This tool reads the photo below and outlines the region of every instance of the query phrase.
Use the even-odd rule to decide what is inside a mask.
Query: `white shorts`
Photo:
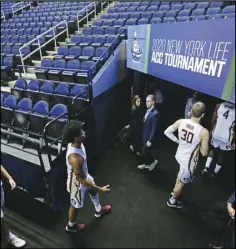
[[[180,166],[180,169],[178,174],[178,178],[183,184],[187,184],[192,182],[195,177],[195,172],[191,172],[189,169],[184,168]]]
[[[78,182],[77,180],[72,180],[68,179],[67,184],[67,186],[71,186],[70,187],[68,190],[68,191],[70,194],[70,199],[71,205],[72,205],[77,209],[82,208],[84,204],[84,200],[85,194],[87,190],[87,188],[79,183]],[[94,178],[90,175],[88,174],[87,178],[88,180],[93,182],[94,184]]]
[[[2,209],[5,201],[4,194],[4,190],[2,184],[1,187],[1,218],[3,218],[4,214]]]
[[[220,150],[227,151],[231,150],[231,144],[229,141],[228,143],[220,141],[221,140],[216,139],[213,137],[212,136],[211,145],[215,148],[220,148]]]

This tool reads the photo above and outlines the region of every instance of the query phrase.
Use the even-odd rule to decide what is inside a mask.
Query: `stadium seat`
[[[171,10],[175,10],[179,11],[183,9],[184,6],[181,4],[176,4],[172,6],[171,9]]]
[[[142,18],[138,20],[137,24],[140,25],[149,24],[149,19],[147,18]]]
[[[197,16],[204,16],[205,14],[205,9],[196,9],[192,11],[191,17],[193,18],[197,18]]]
[[[79,58],[79,60],[89,60],[94,56],[95,52],[95,51],[94,47],[90,46],[86,47],[84,47],[82,51],[82,54]]]
[[[105,38],[106,40],[105,36],[101,35],[99,35],[95,37],[94,40],[94,41],[91,45],[94,47],[99,47],[104,45],[105,43]]]
[[[30,81],[27,85],[27,89],[24,93],[24,97],[31,99],[34,104],[38,99],[39,97],[38,93],[40,89],[40,86],[39,81],[35,80],[30,80]]]
[[[110,15],[109,19],[115,21],[113,20],[119,19],[120,15],[119,13],[114,13],[110,14]],[[103,25],[104,25],[104,24],[103,23]],[[110,24],[110,26],[111,26],[111,25]]]
[[[199,2],[197,5],[196,9],[205,9],[209,7],[210,3],[208,2]]]
[[[137,12],[134,12],[130,14],[130,19],[139,19],[141,17],[141,13]]]
[[[54,62],[54,68],[56,69],[50,69],[48,72],[48,78],[49,80],[60,81],[61,79],[61,74],[64,68],[65,70],[66,66],[66,61],[63,59],[56,59]]]
[[[40,99],[47,102],[50,106],[51,97],[54,91],[54,85],[53,83],[49,81],[46,81],[41,85],[40,90]]]
[[[24,94],[24,92],[27,88],[27,81],[26,83],[25,79],[20,79],[16,80],[16,81],[13,88],[11,88],[11,94],[15,96],[18,100],[23,98]]]
[[[103,20],[95,20],[92,25],[94,27],[101,27],[103,24]]]
[[[106,36],[109,35],[115,35],[116,33],[116,27],[107,27],[105,30],[105,34]]]
[[[63,70],[62,74],[61,78],[62,76],[62,81],[66,82],[70,82],[74,83],[75,81],[75,77],[77,72],[81,67],[80,61],[76,60],[69,60],[67,63],[67,70]],[[73,70],[70,70],[71,69]]]
[[[88,35],[83,37],[82,36],[82,40],[80,44],[79,45],[79,46],[84,47],[88,46],[92,44],[94,39],[92,35]]]
[[[179,16],[176,18],[177,22],[188,21],[190,20],[190,17],[188,16]]]
[[[174,22],[176,21],[175,17],[166,17],[163,19],[163,23]]]
[[[163,18],[165,13],[164,11],[159,11],[155,13],[154,12],[153,17]]]
[[[235,5],[230,5],[232,6],[226,6],[226,7],[222,9],[222,13],[227,16],[228,14],[235,13]]]
[[[95,27],[93,30],[93,35],[103,35],[105,31],[103,27]]]
[[[70,46],[69,53],[66,57],[65,55],[65,59],[68,60],[78,59],[79,56],[81,56],[81,47],[79,46],[72,46],[71,48]]]
[[[61,83],[57,85],[55,89],[54,94],[53,93],[51,101],[52,105],[61,104],[59,103],[66,105],[67,107],[68,101],[68,97],[67,97],[69,94],[69,88],[68,84],[64,83]]]
[[[220,2],[211,2],[209,7],[212,8],[221,7],[225,4],[224,3],[223,1],[218,1]]]
[[[57,55],[54,55],[54,60],[58,59],[62,59],[63,58],[69,54],[69,50],[68,46],[60,46],[57,50]]]
[[[129,19],[127,20],[125,25],[127,26],[136,25],[136,24],[138,20],[139,19],[131,18],[133,19]]]
[[[1,123],[8,125],[12,125],[13,121],[13,112],[16,108],[17,104],[17,100],[15,96],[11,95],[8,95],[5,99],[1,107]]]
[[[71,40],[69,44],[67,44],[71,46],[81,43],[82,37],[79,35],[73,35],[71,38]]]
[[[197,4],[193,2],[191,3],[186,3],[184,6],[184,10],[191,10],[195,9],[196,5]]]
[[[38,68],[35,71],[36,77],[40,79],[48,79],[48,69]],[[53,68],[54,66],[54,61],[52,59],[48,58],[44,58],[41,62],[41,67],[49,68]]]
[[[163,22],[162,21],[162,19],[158,17],[155,17],[151,19],[150,22],[151,24],[155,24]]]
[[[170,6],[168,5],[162,5],[159,7],[159,11],[164,11],[165,12],[170,10]]]
[[[141,14],[141,18],[146,18],[151,19],[153,15],[153,13],[151,12],[145,12]]]

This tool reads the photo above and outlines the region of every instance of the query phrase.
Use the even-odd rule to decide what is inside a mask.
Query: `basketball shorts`
[[[70,194],[70,199],[71,205],[72,205],[77,209],[82,208],[84,204],[84,200],[85,194],[87,190],[87,188],[77,181],[72,179],[70,184],[68,181],[68,184],[71,187],[68,190],[68,191]],[[90,175],[88,175],[87,178],[88,180],[93,182],[94,184],[94,178]],[[69,181],[71,180],[67,180]]]
[[[231,143],[229,142],[227,143],[219,140],[213,137],[212,137],[211,141],[211,145],[215,148],[219,148],[220,150],[227,151],[231,150]]]
[[[180,183],[187,184],[188,184],[192,182],[195,177],[195,174],[188,169],[181,166],[180,165],[180,169],[178,175],[178,179],[182,182]]]
[[[3,218],[4,214],[2,209],[5,201],[4,194],[4,190],[2,184],[1,187],[1,218]]]

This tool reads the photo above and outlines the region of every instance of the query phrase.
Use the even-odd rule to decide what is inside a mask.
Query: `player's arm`
[[[220,104],[217,104],[216,108],[215,109],[212,117],[211,128],[211,132],[212,132],[216,124],[218,116],[217,113],[220,106]]]
[[[11,186],[13,190],[16,186],[16,183],[15,182],[11,176],[3,166],[1,164],[1,174],[5,177],[6,177],[9,182],[9,183]]]
[[[170,139],[175,142],[179,144],[179,141],[177,137],[173,134],[179,127],[182,121],[182,119],[181,119],[177,121],[173,124],[174,125],[169,126],[164,132],[165,135]]]
[[[208,130],[204,128],[201,132],[200,134],[201,144],[200,151],[202,155],[203,156],[207,156],[209,151],[209,145],[210,135]]]
[[[97,191],[100,191],[105,192],[110,190],[108,185],[104,187],[100,187],[95,185],[94,182],[88,181],[86,177],[85,173],[82,166],[83,166],[84,159],[79,155],[75,154],[70,156],[69,161],[71,165],[72,166],[77,179],[80,183],[86,187],[94,189]]]

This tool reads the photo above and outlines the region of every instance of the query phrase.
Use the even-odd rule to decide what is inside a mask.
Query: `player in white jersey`
[[[224,158],[225,151],[235,150],[235,105],[231,103],[227,102],[222,103],[217,105],[213,114],[212,121],[211,138],[212,136],[211,143],[212,147],[209,153],[206,163],[205,168],[202,173],[203,174],[207,173],[212,161],[215,153],[217,156],[216,166],[212,175],[212,178],[216,176],[222,167]]]
[[[177,200],[183,192],[184,185],[189,183],[193,180],[197,165],[200,151],[203,156],[207,156],[208,152],[209,142],[209,133],[207,129],[200,125],[201,120],[204,116],[205,110],[205,106],[202,102],[198,102],[193,105],[191,119],[181,119],[177,121],[172,125],[167,128],[164,133],[168,138],[175,142],[179,144],[175,157],[180,167],[179,172],[177,176],[176,183],[171,197],[167,203],[168,206],[174,208],[183,208],[183,203]],[[178,129],[178,138],[173,134]]]
[[[63,137],[64,141],[68,142],[68,146],[66,155],[67,173],[68,176],[67,181],[67,190],[70,194],[70,198],[71,204],[69,211],[69,220],[68,224],[65,228],[67,232],[75,233],[84,229],[86,225],[82,224],[76,224],[75,220],[76,220],[78,209],[83,207],[85,193],[88,191],[95,208],[95,217],[98,218],[107,213],[111,212],[111,207],[112,206],[108,205],[101,207],[98,194],[98,191],[105,192],[110,192],[109,185],[102,187],[96,186],[93,177],[88,173],[87,158],[86,152],[83,143],[86,137],[86,135],[82,128],[82,123],[78,121],[74,120],[65,125],[63,133]]]

